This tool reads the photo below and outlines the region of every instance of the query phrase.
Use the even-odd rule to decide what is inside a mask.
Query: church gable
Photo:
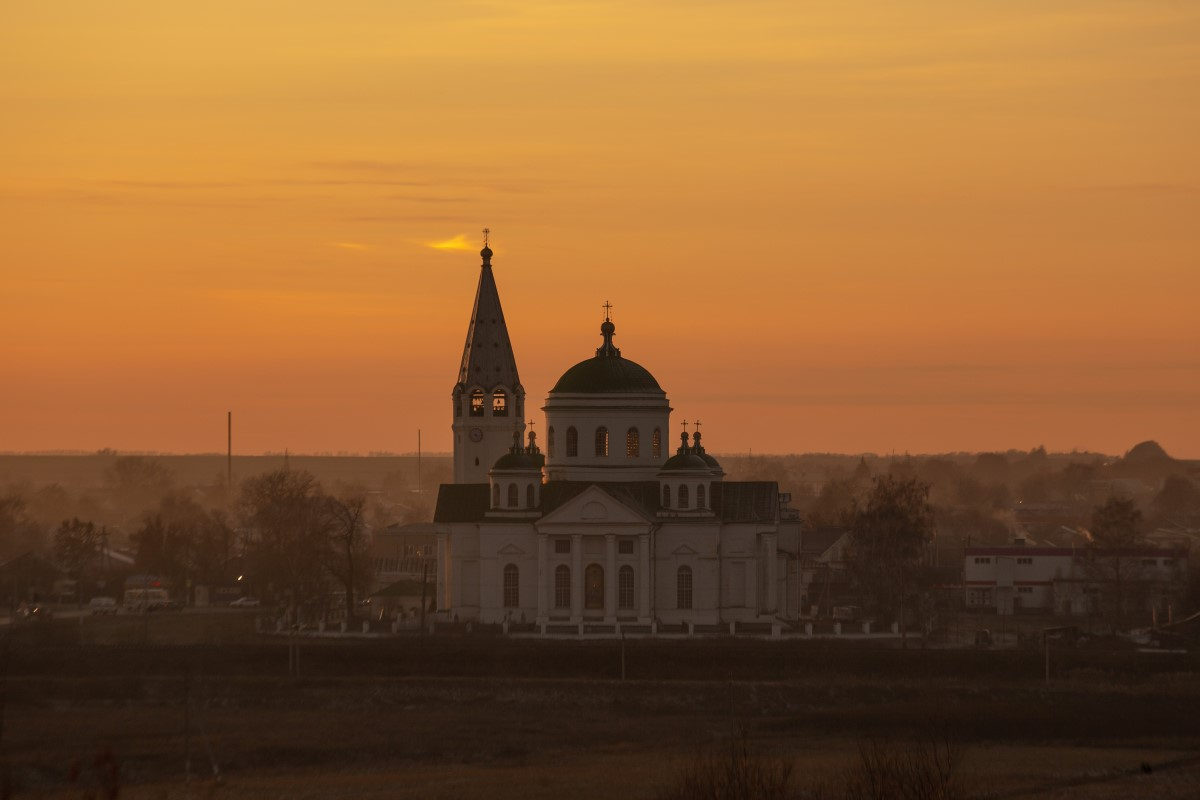
[[[538,524],[539,529],[556,525],[603,524],[614,525],[647,524],[650,520],[642,511],[625,503],[597,486],[592,485],[545,516]]]

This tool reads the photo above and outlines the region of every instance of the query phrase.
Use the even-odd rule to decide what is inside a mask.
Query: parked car
[[[107,596],[94,596],[89,603],[89,607],[92,614],[109,614],[116,615],[118,608],[115,598]]]
[[[231,602],[229,607],[236,608],[255,608],[261,605],[260,599],[254,597],[242,597]]]

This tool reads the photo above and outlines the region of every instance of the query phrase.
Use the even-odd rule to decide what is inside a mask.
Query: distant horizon
[[[825,456],[848,457],[863,457],[880,459],[966,456],[994,453],[1009,455],[1029,455],[1036,446],[1032,448],[933,451],[927,452],[903,452],[883,453],[871,451],[789,451],[709,451],[716,457],[814,457]],[[113,447],[100,450],[60,449],[12,451],[0,450],[0,457],[40,456],[117,457],[131,456],[154,457],[229,457],[228,453],[221,451],[120,450]],[[232,452],[232,458],[340,458],[453,457],[452,451],[359,452],[297,451],[286,450],[244,453]],[[1086,449],[1058,450],[1046,448],[1046,456],[1100,456],[1108,458],[1121,458],[1138,444],[1157,440],[1141,440],[1120,453]],[[1200,461],[1200,457],[1173,454],[1171,449],[1157,442],[1169,457],[1177,461]]]

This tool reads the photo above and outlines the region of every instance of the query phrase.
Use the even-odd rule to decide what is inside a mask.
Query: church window
[[[470,410],[469,415],[473,417],[480,417],[484,416],[484,393],[478,389],[472,392],[470,399]]]
[[[517,484],[513,483],[508,485],[507,496],[507,507],[512,508],[516,508],[518,504],[519,491]]]
[[[663,486],[662,501],[662,508],[669,508],[671,505],[671,496],[670,487],[666,485]]]
[[[618,575],[618,608],[623,609],[632,609],[634,605],[634,570],[630,565],[625,565],[620,568]]]
[[[492,489],[492,508],[500,508],[500,488],[499,484],[493,484]]]
[[[503,574],[503,607],[508,608],[517,608],[519,605],[519,571],[517,566],[513,564],[509,564],[505,566]]]
[[[498,389],[493,393],[492,408],[492,415],[499,417],[508,416],[507,396],[504,391]]]
[[[462,417],[462,408],[461,397],[456,397],[454,405],[454,417]]]
[[[655,428],[652,435],[652,456],[657,459],[661,457],[661,429]]]
[[[633,427],[628,430],[626,436],[626,455],[630,458],[636,458],[640,457],[640,447],[639,432],[637,428]]]
[[[595,455],[598,457],[606,457],[609,453],[609,443],[608,428],[601,426],[596,429],[595,436]]]
[[[578,454],[578,435],[577,430],[573,427],[568,427],[566,437],[566,453],[567,457],[576,457]]]
[[[569,566],[561,565],[555,569],[555,608],[569,608],[571,604],[571,579]]]
[[[696,488],[696,507],[702,509],[706,507],[706,493],[704,484],[699,484]]]
[[[547,454],[549,458],[553,458],[555,453],[555,430],[552,426],[548,428],[547,439]]]
[[[686,566],[680,566],[677,572],[677,608],[682,609],[691,609],[693,597],[693,579],[691,567]]]
[[[689,496],[688,487],[685,485],[680,485],[678,492],[678,501],[680,510],[689,508]]]
[[[622,539],[618,541],[618,553],[622,555],[634,555],[634,541],[631,539]]]
[[[592,610],[604,610],[604,570],[599,564],[590,564],[585,571],[585,608]]]
[[[569,554],[571,551],[571,541],[565,538],[555,539],[555,554]]]
[[[535,493],[534,486],[531,484],[526,486],[526,500],[525,504],[526,508],[531,509],[535,507]]]

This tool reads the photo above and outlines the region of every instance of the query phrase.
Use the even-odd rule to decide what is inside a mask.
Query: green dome
[[[586,394],[605,393],[664,392],[653,375],[643,367],[635,362],[621,357],[599,355],[574,365],[562,375],[550,393],[582,393]]]
[[[494,470],[524,470],[533,471],[540,470],[545,462],[545,456],[540,453],[516,452],[509,452],[499,458],[492,468]]]
[[[660,471],[710,471],[710,465],[701,456],[688,452],[686,453],[678,453],[666,461]]]

